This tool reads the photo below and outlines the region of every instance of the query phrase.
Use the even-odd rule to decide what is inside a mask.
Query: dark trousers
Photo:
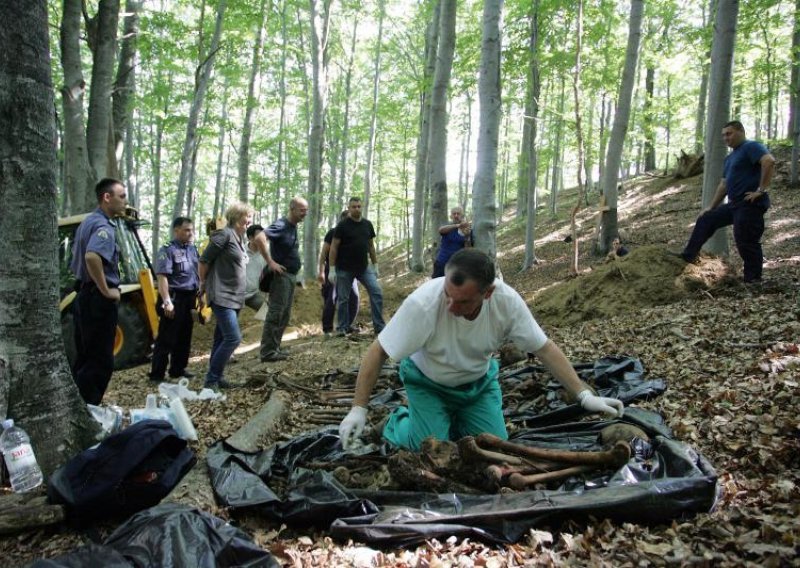
[[[333,331],[334,318],[336,311],[336,286],[332,285],[327,279],[327,270],[325,273],[325,281],[321,289],[323,301],[322,324],[323,332],[328,333]],[[357,284],[354,280],[351,294],[349,299],[348,308],[349,318],[350,322],[355,321],[358,313],[360,297]]]
[[[696,258],[702,247],[717,229],[727,226],[732,225],[735,243],[744,264],[743,270],[744,282],[759,281],[762,277],[763,255],[760,239],[764,231],[764,218],[765,208],[760,204],[752,204],[745,202],[740,202],[735,204],[726,203],[719,206],[710,211],[705,213],[698,218],[689,240],[683,252],[683,257],[690,261]]]
[[[99,405],[110,381],[114,366],[114,356],[113,352],[118,316],[118,303],[105,298],[94,285],[81,287],[73,306],[77,355],[73,371],[73,378],[84,401],[89,404]]]
[[[158,333],[154,346],[150,378],[154,380],[163,380],[169,364],[169,375],[174,378],[182,375],[188,363],[190,351],[193,327],[192,310],[195,304],[195,291],[172,291],[171,295],[173,299],[174,311],[174,318],[169,318],[164,315],[163,308],[160,302],[157,308],[160,318]]]
[[[289,321],[296,282],[296,275],[285,272],[281,274],[274,274],[271,284],[268,299],[268,312],[264,323],[260,348],[260,355],[262,359],[270,357],[278,353],[280,349],[283,333]]]

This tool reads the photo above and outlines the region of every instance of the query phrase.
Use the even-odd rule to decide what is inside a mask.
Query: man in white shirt
[[[585,410],[619,416],[623,414],[623,404],[620,400],[596,396],[581,382],[565,355],[543,332],[517,292],[495,277],[494,263],[486,254],[476,249],[463,249],[452,256],[445,267],[445,277],[428,281],[409,296],[369,348],[359,369],[353,406],[338,428],[344,449],[349,449],[365,428],[368,402],[383,363],[390,357],[400,362],[400,378],[406,389],[409,407],[399,407],[390,416],[381,434],[393,445],[417,451],[424,439],[431,436],[441,440],[457,440],[465,436],[487,432],[504,439],[508,438],[502,411],[502,395],[498,379],[499,364],[491,355],[503,343],[510,340],[526,352],[534,353],[566,389],[578,399]]]

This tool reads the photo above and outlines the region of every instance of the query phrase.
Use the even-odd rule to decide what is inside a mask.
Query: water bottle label
[[[11,475],[18,471],[31,466],[36,466],[37,464],[31,444],[22,444],[9,451],[4,453],[5,461],[10,474]]]

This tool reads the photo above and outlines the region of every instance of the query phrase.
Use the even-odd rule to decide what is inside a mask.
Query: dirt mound
[[[591,271],[539,293],[533,302],[532,309],[538,321],[549,326],[571,325],[595,318],[607,318],[623,313],[637,312],[643,308],[676,302],[697,290],[715,288],[729,279],[730,268],[717,257],[701,257],[697,264],[688,264],[670,253],[663,246],[651,245],[635,249],[625,257],[595,266]]]

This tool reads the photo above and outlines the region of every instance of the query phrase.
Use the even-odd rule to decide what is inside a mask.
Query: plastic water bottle
[[[27,433],[19,427],[15,427],[13,419],[8,419],[2,422],[3,431],[0,435],[0,447],[9,475],[11,486],[14,492],[21,493],[29,491],[42,484],[43,476],[37,462]]]

